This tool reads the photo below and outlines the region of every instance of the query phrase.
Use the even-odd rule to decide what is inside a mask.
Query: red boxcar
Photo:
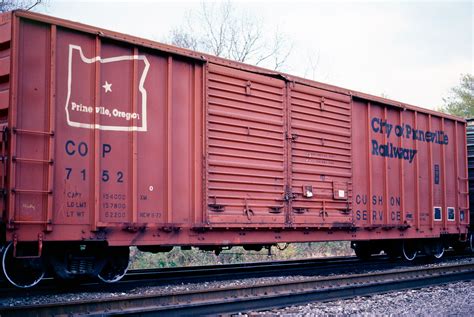
[[[34,285],[43,274],[45,262],[62,277],[93,273],[107,281],[117,280],[125,271],[128,260],[128,246],[135,245],[150,251],[166,251],[172,246],[200,246],[205,249],[218,249],[226,246],[243,245],[250,249],[282,242],[352,240],[357,254],[363,256],[382,250],[412,259],[420,249],[439,257],[446,245],[466,238],[469,223],[466,151],[466,122],[460,118],[357,92],[93,27],[29,12],[18,11],[1,15],[0,36],[0,114],[3,127],[2,152],[2,236],[5,247],[2,265],[10,281],[20,286]],[[20,262],[32,272],[28,278],[18,268]]]

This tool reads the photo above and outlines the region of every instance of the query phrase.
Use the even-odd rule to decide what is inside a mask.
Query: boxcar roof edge
[[[11,13],[18,17],[59,26],[75,30],[129,43],[135,45],[153,49],[203,62],[207,62],[243,70],[272,77],[279,78],[289,82],[293,82],[304,85],[343,94],[360,99],[399,108],[428,114],[466,123],[466,120],[460,117],[421,107],[353,90],[312,80],[281,72],[269,70],[261,67],[247,64],[211,55],[207,53],[199,52],[162,43],[97,27],[73,21],[50,16],[34,12],[20,10],[16,10]]]

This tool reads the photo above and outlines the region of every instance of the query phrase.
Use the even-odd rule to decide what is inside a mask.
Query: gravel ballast
[[[302,281],[316,276],[311,277],[296,275],[294,276],[280,276],[242,279],[238,280],[212,281],[201,283],[188,283],[164,285],[133,287],[126,290],[114,291],[114,285],[110,285],[110,291],[96,291],[82,292],[70,290],[65,290],[59,293],[53,291],[49,295],[11,296],[5,296],[0,299],[0,307],[9,307],[21,305],[38,304],[44,304],[62,302],[70,302],[96,300],[108,298],[126,297],[136,295],[141,295],[145,294],[150,295],[166,294],[196,290],[214,289],[232,287],[242,287],[285,281]],[[343,314],[347,308],[350,315],[351,307],[364,307],[364,303],[367,298],[363,297],[358,303],[351,306],[334,305],[332,313],[329,310],[326,314]],[[423,267],[442,266],[454,263],[472,263],[474,258],[465,258],[465,259],[433,264],[417,265]],[[307,306],[301,306],[290,312],[293,314],[303,310]],[[470,283],[470,294],[474,294],[474,285]],[[369,270],[368,272],[376,273],[379,270]],[[312,306],[305,311],[311,312]],[[387,295],[389,299],[393,295]],[[470,298],[472,303],[474,298]],[[320,311],[324,315],[324,310]],[[385,312],[384,308],[380,311]],[[379,304],[383,306],[386,304]],[[399,308],[402,309],[403,305]],[[284,310],[281,311],[285,314]]]
[[[412,290],[400,291],[363,297],[357,297],[350,299],[327,302],[319,302],[298,306],[294,306],[270,311],[254,312],[243,315],[254,316],[464,316],[474,316],[474,281],[465,281]]]

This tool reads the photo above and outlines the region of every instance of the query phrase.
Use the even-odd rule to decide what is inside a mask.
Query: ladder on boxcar
[[[10,158],[10,171],[9,175],[10,189],[7,195],[8,206],[7,211],[8,217],[7,229],[14,229],[15,225],[34,224],[44,225],[44,231],[52,231],[53,203],[53,145],[54,131],[40,131],[17,128],[13,127],[10,133],[4,133],[5,137],[10,136],[10,147],[11,153]],[[42,178],[35,179],[32,183],[37,184],[41,186],[32,186],[32,188],[24,188],[16,186],[16,182],[20,164],[25,165],[39,164],[46,165],[46,171]],[[18,195],[38,195],[43,196],[39,219],[31,220],[26,220],[22,219],[18,205]],[[45,145],[46,159],[41,159],[30,157],[18,157],[15,155],[17,146],[25,135],[32,136],[40,142]],[[6,142],[2,142],[2,150],[4,147]],[[28,177],[23,174],[22,177]],[[49,125],[51,128],[51,121]]]
[[[458,222],[465,222],[473,224],[472,223],[472,216],[470,210],[469,205],[470,197],[470,185],[469,176],[467,177],[458,177],[458,189],[459,187],[458,193],[461,197],[461,199]],[[461,202],[464,201],[464,204]]]
[[[0,171],[0,193],[1,197],[0,202],[0,210],[1,214],[0,219],[2,220],[6,220],[7,196],[7,137],[7,123],[2,123],[0,126],[0,164],[1,162]]]

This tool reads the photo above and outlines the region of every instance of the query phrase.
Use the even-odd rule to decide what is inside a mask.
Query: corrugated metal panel
[[[352,225],[351,203],[352,193],[351,179],[352,175],[351,136],[351,110],[350,97],[348,96],[296,84],[291,90],[291,120],[290,124],[291,132],[291,186],[294,197],[291,207],[290,213],[293,223],[327,227],[348,226]]]
[[[207,118],[208,130],[207,141],[208,163],[208,190],[209,222],[236,225],[243,223],[262,224],[283,224],[285,220],[283,198],[286,180],[285,173],[285,115],[284,111],[285,85],[283,81],[215,65],[210,63],[208,77],[208,113]]]

